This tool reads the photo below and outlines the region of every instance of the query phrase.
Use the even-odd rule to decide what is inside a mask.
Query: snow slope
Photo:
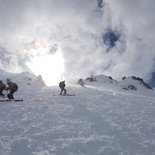
[[[129,91],[122,90],[115,88],[106,88],[100,84],[101,85],[95,85],[87,86],[83,88],[76,85],[71,85],[67,87],[68,93],[74,93],[76,96],[52,96],[55,94],[59,94],[60,91],[58,87],[45,87],[36,92],[34,95],[28,95],[23,92],[17,94],[15,98],[23,98],[24,102],[0,102],[0,155],[154,155],[155,151],[155,91],[152,89],[152,96],[145,95],[145,91],[143,91],[143,95]]]

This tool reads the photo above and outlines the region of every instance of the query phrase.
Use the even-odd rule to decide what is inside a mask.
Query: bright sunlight
[[[31,62],[27,62],[26,64],[31,70],[35,75],[41,75],[46,84],[47,85],[49,86],[54,85],[58,85],[58,82],[63,79],[64,65],[64,60],[62,55],[60,51],[58,51],[53,54],[48,54],[40,56],[37,56],[31,59]]]

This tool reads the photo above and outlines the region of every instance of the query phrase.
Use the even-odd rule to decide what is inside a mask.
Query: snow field
[[[0,103],[0,155],[154,155],[155,149],[155,98],[151,97],[125,94],[115,91],[107,91],[93,87],[83,88],[76,86],[67,87],[68,93],[73,93],[77,96],[53,96],[53,94],[59,94],[59,88],[55,87],[44,88],[33,96],[27,96],[23,94],[18,94],[17,98],[23,98],[24,102],[12,102]]]

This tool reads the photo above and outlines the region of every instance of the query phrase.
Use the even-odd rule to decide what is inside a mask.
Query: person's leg
[[[2,91],[4,90],[0,90],[0,95],[3,95]]]
[[[61,89],[60,95],[62,95],[63,89]]]
[[[4,97],[5,95],[1,92],[4,90],[0,90],[0,97]]]
[[[11,95],[11,99],[14,99],[13,93],[9,94]]]
[[[10,92],[8,95],[7,93],[7,98],[10,99],[11,99],[11,97]]]
[[[64,95],[66,95],[66,89],[64,87],[63,91],[64,89]]]
[[[8,99],[14,99],[13,93],[16,91],[10,91],[8,95],[7,94]]]

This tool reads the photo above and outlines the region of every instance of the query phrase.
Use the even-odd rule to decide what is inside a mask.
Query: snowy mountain
[[[122,86],[130,84],[133,79],[129,78],[123,80],[119,82],[103,75],[100,75],[93,77],[94,81],[93,82],[89,79],[85,79],[85,88],[78,85],[67,85],[66,87],[68,94],[75,94],[75,96],[59,96],[60,90],[57,86],[50,87],[42,86],[42,82],[35,76],[29,73],[14,74],[4,73],[4,75],[0,77],[4,79],[7,77],[20,84],[20,87],[25,86],[30,88],[31,92],[29,95],[25,89],[20,89],[16,98],[23,98],[24,102],[0,102],[0,155],[154,155],[155,149],[155,121],[154,117],[155,111],[155,90],[147,89],[140,89],[141,85],[136,80],[134,85],[138,88],[137,91],[133,90],[128,90],[122,89]],[[34,93],[34,86],[36,88],[39,83],[40,85],[40,89]]]
[[[44,81],[43,81],[41,76],[36,76],[33,74],[28,72],[16,73],[12,73],[6,72],[2,70],[0,70],[1,74],[0,76],[0,80],[1,80],[6,84],[7,79],[9,79],[13,82],[17,83],[19,90],[17,93],[14,94],[30,93],[38,91],[43,87],[45,86],[45,85]]]
[[[141,78],[133,76],[129,77],[123,77],[121,81],[114,80],[112,77],[103,75],[93,75],[95,76],[87,77],[84,81],[84,82],[87,86],[91,86],[98,87],[98,88],[110,91],[119,91],[121,93],[129,93],[143,95],[154,96],[154,92],[152,88],[145,82]]]

